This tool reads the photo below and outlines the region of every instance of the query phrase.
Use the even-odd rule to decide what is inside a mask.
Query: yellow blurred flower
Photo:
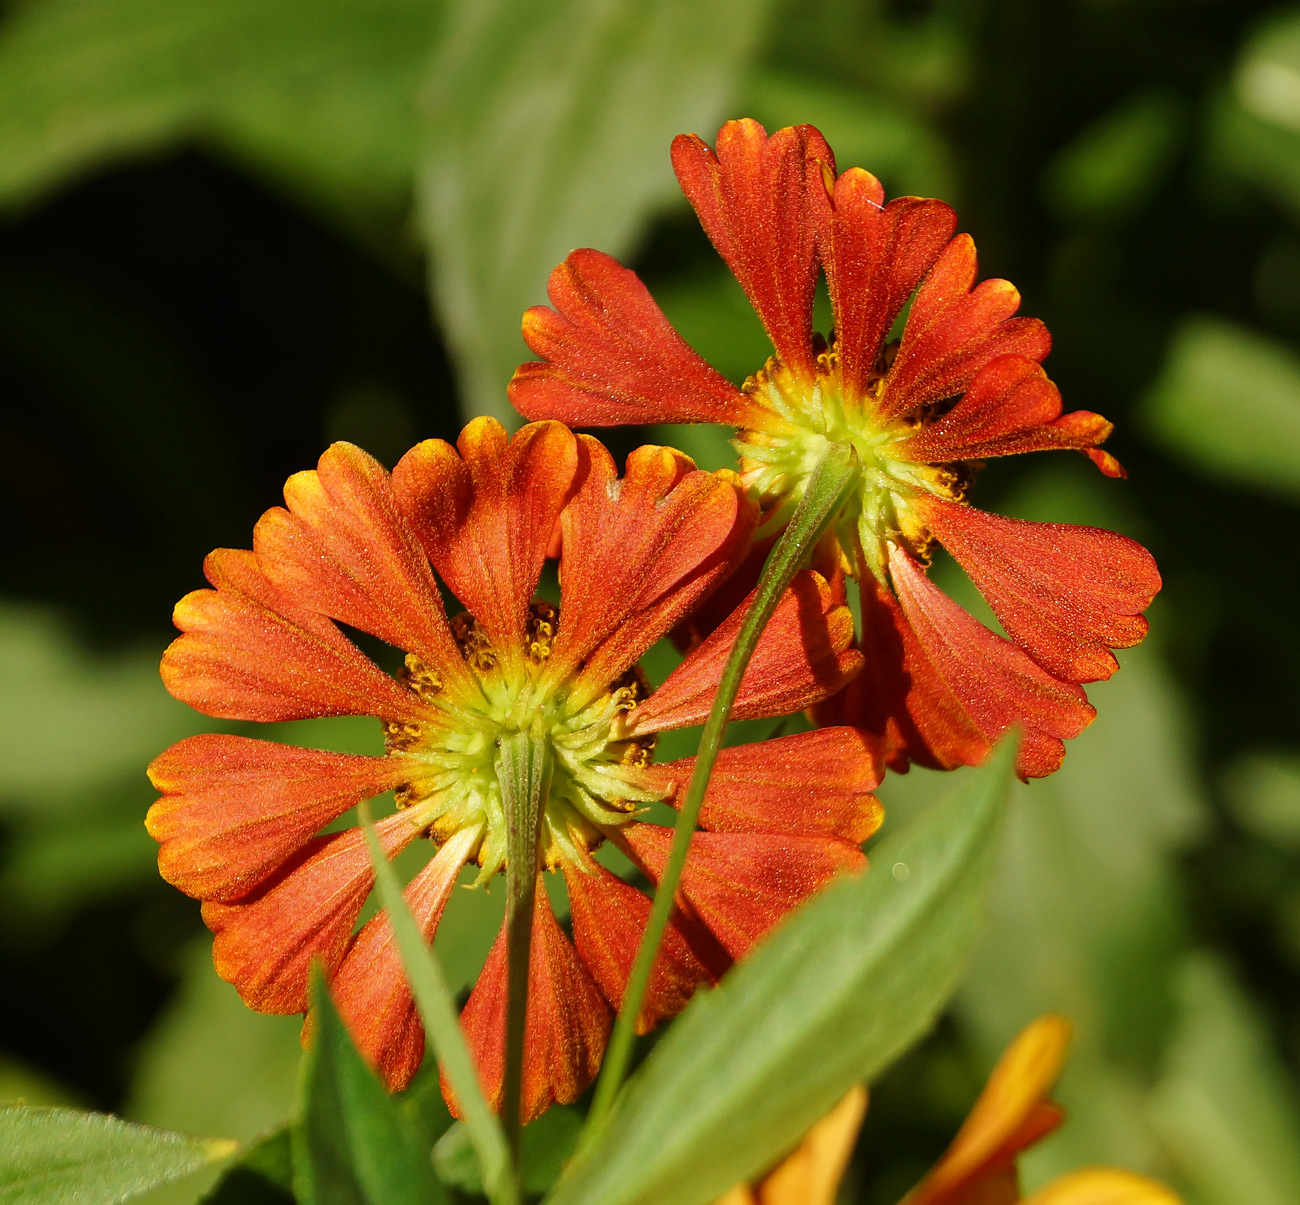
[[[1028,1025],[1004,1052],[968,1117],[939,1163],[904,1199],[901,1205],[1179,1205],[1182,1200],[1169,1189],[1144,1177],[1114,1168],[1087,1168],[1064,1175],[1026,1198],[1021,1196],[1016,1161],[1021,1152],[1050,1133],[1064,1120],[1063,1111],[1047,1097],[1061,1071],[1070,1039],[1070,1025],[1060,1016],[1046,1015]],[[810,1130],[800,1147],[754,1186],[736,1186],[715,1205],[833,1205],[866,1109],[866,1090],[860,1087],[851,1091],[831,1112]]]

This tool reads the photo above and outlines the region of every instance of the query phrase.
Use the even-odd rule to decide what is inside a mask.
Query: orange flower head
[[[1040,366],[1051,340],[1040,320],[1015,316],[1020,294],[1003,279],[978,282],[974,244],[945,203],[918,197],[885,200],[881,183],[861,168],[836,174],[833,154],[819,132],[808,126],[780,129],[771,137],[754,121],[733,121],[720,130],[715,151],[694,135],[679,136],[672,145],[676,175],[709,236],[744,288],[773,342],[775,355],[737,389],[683,343],[635,275],[596,250],[575,251],[551,276],[551,307],[534,307],[524,315],[524,337],[542,359],[519,366],[510,397],[523,414],[591,425],[631,422],[720,422],[736,427],[742,480],[764,511],[759,540],[781,528],[829,446],[851,447],[857,458],[857,486],[834,522],[829,571],[858,578],[869,671],[820,714],[879,733],[890,764],[901,771],[912,761],[945,768],[979,761],[1011,724],[1025,730],[1019,771],[1026,776],[1051,773],[1064,755],[1062,740],[1076,735],[1094,715],[1079,684],[1109,676],[1118,665],[1110,649],[1136,644],[1147,630],[1142,613],[1160,585],[1154,562],[1140,546],[1113,533],[1061,524],[1031,524],[977,512],[966,501],[978,464],[989,457],[1051,449],[1080,450],[1109,476],[1123,476],[1119,463],[1100,447],[1112,425],[1092,412],[1062,413],[1061,396]],[[1007,634],[994,634],[941,594],[927,576],[935,544],[944,544],[981,589]],[[813,296],[824,270],[834,313],[834,329],[825,340],[812,330]]]
[[[387,753],[366,758],[225,735],[192,737],[170,748],[149,769],[162,797],[148,813],[163,877],[202,901],[218,970],[254,1009],[284,1014],[305,1011],[310,962],[323,962],[338,1006],[360,1047],[392,1089],[408,1083],[423,1055],[423,1035],[385,914],[354,931],[374,878],[360,830],[328,828],[360,800],[393,790],[398,810],[376,826],[389,857],[423,839],[436,851],[406,890],[407,901],[430,941],[463,867],[476,862],[478,886],[505,868],[507,819],[497,764],[502,737],[521,731],[543,739],[553,767],[539,847],[540,863],[566,879],[574,937],[560,928],[543,889],[536,892],[522,1107],[526,1119],[579,1094],[595,1075],[651,903],[591,856],[604,841],[617,845],[653,882],[663,867],[671,832],[640,817],[649,801],[676,803],[693,763],[652,764],[656,733],[702,722],[742,615],[729,618],[652,693],[636,661],[717,587],[745,556],[758,516],[733,475],[705,473],[670,448],[634,450],[621,479],[604,447],[553,422],[532,423],[509,441],[501,425],[481,418],[463,431],[457,448],[435,439],[416,446],[389,475],[360,449],[339,443],[285,485],[285,505],[262,516],[250,551],[217,550],[204,565],[213,588],[186,596],[174,612],[181,634],[163,657],[162,676],[173,695],[217,718],[264,721],[365,714],[382,723]],[[681,890],[684,904],[670,928],[638,1023],[643,1030],[681,1009],[698,983],[711,982],[791,908],[842,868],[862,866],[859,846],[881,818],[871,791],[881,775],[874,743],[843,726],[726,750],[719,760]],[[849,617],[818,574],[803,572],[779,606],[736,703],[739,718],[786,714],[825,699],[859,668]],[[500,1105],[506,967],[503,929],[461,1016],[488,1094]],[[369,634],[406,654],[395,676],[365,657],[338,624]],[[563,583],[559,608],[535,597],[544,563],[557,546]],[[465,608],[447,619],[443,588]]]

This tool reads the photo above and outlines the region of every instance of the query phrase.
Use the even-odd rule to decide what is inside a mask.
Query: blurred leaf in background
[[[721,0],[705,6],[688,0],[561,0],[543,5],[506,0],[456,5],[433,66],[427,98],[431,145],[420,175],[421,224],[431,251],[432,286],[445,332],[458,353],[464,414],[491,414],[515,426],[504,391],[513,369],[527,354],[518,330],[524,308],[544,300],[546,278],[575,246],[593,246],[619,257],[632,250],[650,214],[678,195],[667,152],[673,135],[687,129],[711,136],[720,123],[742,67],[761,42],[769,0]]]

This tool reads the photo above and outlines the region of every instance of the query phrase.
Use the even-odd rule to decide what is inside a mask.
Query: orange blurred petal
[[[213,955],[218,974],[236,987],[246,1004],[257,1011],[286,1014],[306,1011],[308,971],[313,960],[321,961],[328,977],[342,958],[358,916],[375,879],[361,829],[314,839],[254,895],[232,904],[207,901],[202,908],[203,921],[215,933]],[[386,854],[390,859],[413,841],[419,831],[401,811],[375,825]]]
[[[749,119],[728,122],[718,133],[715,153],[696,135],[679,135],[672,144],[672,160],[679,182],[713,244],[734,273],[762,321],[781,361],[796,373],[811,378],[816,368],[812,342],[812,306],[817,274],[816,229],[820,213],[829,205],[822,177],[822,164],[834,169],[834,156],[820,133],[811,126],[786,127],[769,136],[759,123]]]
[[[324,752],[229,735],[199,735],[180,741],[154,760],[148,771],[152,784],[164,794],[150,809],[145,822],[150,835],[160,843],[159,867],[162,878],[198,899],[229,901],[250,891],[322,828],[358,802],[398,787],[418,772],[418,764],[404,757],[370,757]]]
[[[1009,636],[1054,676],[1079,683],[1108,678],[1119,666],[1109,649],[1135,646],[1146,635],[1147,623],[1141,615],[1160,587],[1161,579],[1152,556],[1135,541],[1103,529],[1065,524],[1030,522],[993,515],[968,507],[926,497],[916,509],[928,527],[960,563],[987,600]]]
[[[882,772],[876,739],[858,728],[830,727],[723,749],[717,757],[699,818],[702,827],[711,831],[812,833],[834,837],[855,845],[865,841],[878,827],[884,813],[871,791],[879,784]],[[677,808],[694,768],[694,757],[640,768],[636,781],[665,794],[665,801]]]
[[[270,579],[289,597],[301,605],[376,636],[402,650],[416,653],[444,682],[468,676],[447,624],[439,592],[427,559],[409,525],[398,511],[387,472],[368,454],[349,443],[335,443],[321,457],[316,470],[295,474],[285,485],[287,507],[268,510],[255,527],[254,547]]]
[[[859,1084],[851,1089],[832,1111],[810,1129],[800,1146],[757,1185],[752,1198],[756,1205],[834,1205],[837,1199],[839,1186],[852,1154],[867,1108],[867,1089]]]
[[[884,206],[884,191],[877,178],[860,168],[852,168],[835,180],[832,206],[823,212],[820,246],[830,292],[843,389],[847,399],[861,398],[893,323],[922,278],[928,272],[956,229],[956,214],[941,201],[912,197],[897,198]]]
[[[556,418],[573,426],[601,426],[633,423],[706,422],[745,425],[759,412],[747,397],[699,357],[675,331],[635,273],[600,251],[583,249],[572,252],[551,274],[547,290],[553,308],[535,305],[523,315],[523,336],[530,349],[542,359],[520,365],[509,385],[509,399],[526,418]]]
[[[420,717],[426,709],[416,696],[378,668],[346,639],[329,619],[292,601],[271,583],[255,553],[243,550],[217,549],[206,558],[203,569],[215,589],[195,591],[181,599],[174,609],[174,622],[183,634],[168,647],[161,664],[162,679],[173,696],[205,713],[219,718],[276,721],[335,715],[370,715],[403,723]]]
[[[693,835],[679,893],[733,958],[737,959],[805,899],[826,885],[841,870],[861,870],[867,861],[857,847],[836,839],[817,835],[699,831]],[[612,838],[636,860],[648,876],[657,882],[665,864],[673,830],[642,822],[621,830]]]
[[[787,714],[807,708],[842,687],[861,667],[861,655],[850,647],[854,623],[847,607],[835,602],[826,580],[812,571],[798,573],[772,615],[743,678],[731,719],[759,718]],[[633,727],[640,732],[653,732],[701,723],[706,718],[726,660],[748,607],[748,601],[688,655],[666,680],[633,714]]]
[[[1015,287],[1003,279],[988,279],[976,285],[977,266],[974,242],[964,233],[951,240],[921,286],[912,305],[897,354],[887,376],[876,417],[883,424],[928,404],[962,394],[985,365],[1003,355],[1016,355],[1040,362],[1050,349],[1050,335],[1039,319],[1013,318],[1021,299]]]
[[[603,995],[556,921],[539,875],[531,949],[520,1119],[525,1123],[536,1119],[553,1103],[572,1103],[596,1076],[612,1020]],[[461,1015],[461,1024],[475,1060],[485,1096],[493,1108],[500,1111],[503,1091],[506,975],[506,934],[503,926]],[[445,1076],[442,1091],[454,1116],[461,1116]]]
[[[521,659],[526,618],[560,512],[571,490],[578,463],[575,436],[557,422],[527,424],[511,440],[496,419],[478,417],[462,430],[456,450],[443,440],[427,440],[409,451],[393,470],[393,487],[399,504],[441,577],[482,628],[500,656],[507,664]]]
[[[905,1205],[977,1205],[988,1198],[980,1193],[986,1184],[1014,1185],[1014,1159],[1019,1152],[1051,1131],[1062,1117],[1045,1099],[1060,1073],[1071,1036],[1068,1023],[1060,1016],[1048,1015],[1038,1018],[1024,1029],[1003,1054],[957,1136],[935,1168],[907,1198]]]
[[[1024,1205],[1182,1205],[1182,1199],[1163,1185],[1133,1173],[1111,1168],[1090,1168],[1073,1172],[1056,1180],[1024,1200]]]
[[[387,912],[381,912],[369,921],[351,942],[331,985],[332,995],[357,1047],[391,1092],[406,1087],[423,1060],[425,1037]],[[470,826],[455,833],[408,886],[403,895],[427,943],[431,942],[458,876],[480,836],[481,828]]]
[[[559,631],[550,657],[552,681],[583,663],[576,694],[599,695],[726,577],[746,552],[757,522],[757,508],[747,500],[735,476],[697,471],[691,459],[671,448],[646,446],[628,455],[623,478],[619,479],[611,456],[597,441],[582,436],[583,484],[562,514],[562,601]]]

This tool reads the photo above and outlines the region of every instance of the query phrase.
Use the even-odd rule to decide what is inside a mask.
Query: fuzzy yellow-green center
[[[640,806],[654,798],[630,783],[628,771],[651,760],[655,737],[631,735],[628,718],[649,691],[639,668],[628,672],[592,703],[570,707],[567,689],[552,684],[544,672],[558,625],[558,609],[546,602],[534,602],[530,608],[522,659],[503,657],[471,617],[463,614],[452,619],[453,634],[478,687],[478,698],[450,697],[434,672],[413,655],[407,655],[402,681],[439,713],[436,721],[385,725],[386,748],[422,762],[421,772],[396,792],[399,807],[413,810],[439,845],[466,827],[483,830],[475,855],[480,868],[479,883],[504,870],[506,862],[506,819],[498,774],[500,738],[511,733],[527,733],[548,740],[554,769],[541,832],[541,858],[550,870],[601,844],[606,830],[629,822]]]
[[[886,384],[887,361],[874,373],[860,396],[849,397],[843,388],[838,356],[833,346],[817,355],[817,374],[813,382],[789,370],[775,357],[744,383],[745,392],[774,417],[765,428],[741,430],[733,442],[740,454],[743,480],[762,502],[770,530],[782,526],[801,497],[810,474],[832,444],[853,448],[859,472],[856,487],[834,526],[849,572],[856,574],[862,566],[884,580],[888,544],[900,544],[919,557],[926,558],[932,537],[913,509],[913,502],[924,494],[961,502],[971,479],[966,465],[923,464],[893,453],[893,449],[935,417],[930,413],[880,421],[877,402]]]

